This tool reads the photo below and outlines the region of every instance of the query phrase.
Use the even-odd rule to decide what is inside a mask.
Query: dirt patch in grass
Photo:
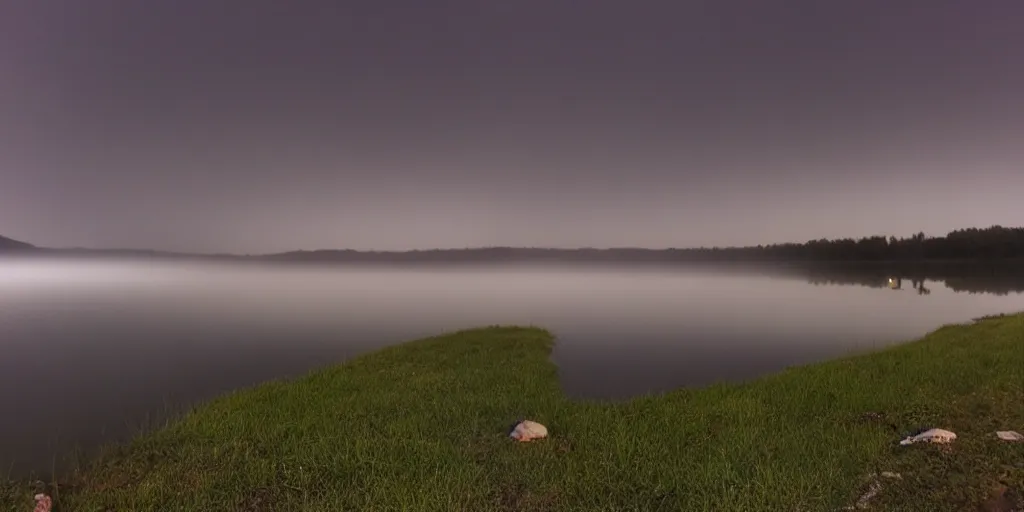
[[[1001,484],[994,487],[991,491],[988,499],[981,505],[980,512],[1024,512],[1024,497],[1021,493]]]

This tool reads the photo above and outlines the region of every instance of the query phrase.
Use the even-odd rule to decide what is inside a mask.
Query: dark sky
[[[4,0],[0,2],[0,233],[44,245],[248,252],[335,247],[390,249],[497,245],[654,247],[747,244],[873,234],[943,233],[957,227],[1024,224],[1024,3],[1019,0],[860,0],[854,1],[430,0]]]

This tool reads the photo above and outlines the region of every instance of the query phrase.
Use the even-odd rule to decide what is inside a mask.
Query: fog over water
[[[493,265],[430,267],[209,263],[158,261],[1,259],[0,264],[0,410],[10,412],[0,417],[0,466],[17,473],[58,468],[54,455],[119,439],[181,408],[231,390],[276,378],[291,377],[387,345],[452,330],[496,324],[536,325],[549,329],[558,337],[552,356],[566,394],[579,399],[625,399],[638,394],[752,378],[791,366],[845,355],[917,337],[945,323],[964,322],[981,315],[1024,310],[1024,294],[956,293],[940,282],[926,281],[927,295],[908,285],[896,292],[883,286],[816,285],[794,275],[677,267]]]

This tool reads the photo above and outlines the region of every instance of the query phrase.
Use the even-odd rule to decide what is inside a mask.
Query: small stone
[[[873,481],[868,489],[857,501],[855,505],[855,509],[866,509],[870,507],[870,501],[881,492],[882,486],[878,481]]]
[[[883,487],[879,480],[879,474],[873,473],[868,475],[870,482],[868,489],[860,496],[854,505],[844,507],[840,510],[848,510],[869,509],[871,500],[881,492]],[[898,479],[903,479],[899,473],[884,471],[880,475],[882,478]]]
[[[868,421],[879,421],[884,419],[884,414],[877,412],[866,412],[861,415],[861,419]]]
[[[1019,442],[1024,441],[1024,435],[1021,434],[1015,431],[997,431],[996,434],[998,438],[1004,441],[1013,442]]]
[[[526,442],[547,437],[548,433],[547,428],[542,424],[529,420],[524,420],[516,425],[512,432],[510,433],[510,437],[521,442]]]
[[[52,508],[52,501],[50,497],[44,494],[36,494],[34,497],[36,504],[33,512],[51,512]]]

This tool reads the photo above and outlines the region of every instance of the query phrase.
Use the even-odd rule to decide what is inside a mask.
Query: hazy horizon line
[[[259,257],[298,253],[323,252],[340,252],[386,254],[396,254],[426,252],[459,251],[505,250],[573,251],[683,251],[744,249],[784,245],[802,245],[812,241],[827,240],[831,241],[868,239],[881,237],[887,239],[892,237],[907,238],[923,233],[926,238],[939,238],[940,236],[926,234],[922,231],[909,235],[877,234],[858,237],[850,237],[816,238],[803,241],[788,241],[765,244],[720,246],[660,247],[616,246],[599,247],[591,246],[565,247],[497,245],[489,246],[444,247],[406,249],[402,250],[355,249],[345,248],[292,249],[273,252],[202,252],[180,251],[146,248],[109,247],[105,248],[85,247],[60,247],[38,246],[25,241],[0,235],[0,239],[5,239],[15,243],[27,244],[32,249],[62,251],[81,251],[134,252],[159,253],[177,255]],[[1008,229],[1024,229],[1024,227],[1003,226],[997,224],[986,227],[971,227],[952,229],[940,237],[944,237],[954,232],[972,229],[984,230],[997,228]]]

